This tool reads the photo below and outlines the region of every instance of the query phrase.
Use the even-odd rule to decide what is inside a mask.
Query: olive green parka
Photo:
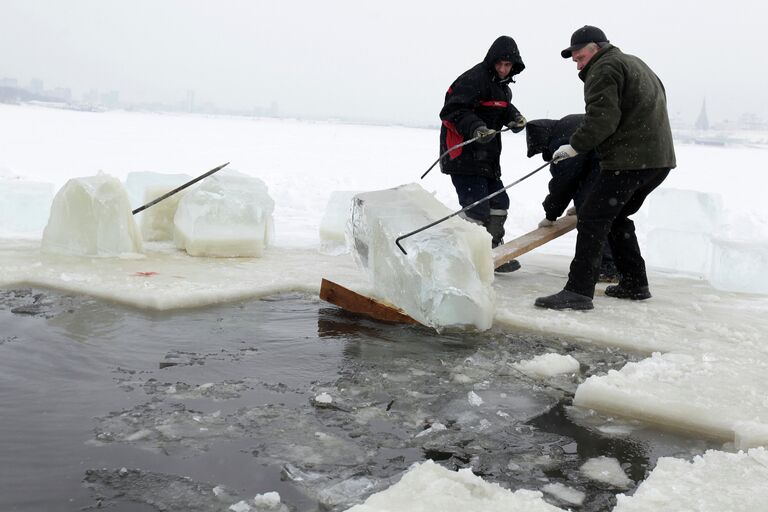
[[[601,170],[637,170],[653,168],[675,168],[676,161],[663,84],[653,71],[639,58],[623,53],[617,47],[607,44],[596,53],[578,75],[584,82],[584,93],[586,112],[584,123],[570,138],[570,143],[577,152],[584,153],[596,148],[601,160]]]

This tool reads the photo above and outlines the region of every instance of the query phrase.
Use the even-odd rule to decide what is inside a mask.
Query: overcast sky
[[[529,119],[560,116],[583,110],[582,85],[573,62],[559,57],[573,30],[585,24],[600,26],[616,46],[645,60],[666,84],[671,115],[693,123],[705,97],[711,121],[737,118],[746,111],[768,118],[768,69],[766,63],[768,4],[761,0],[704,1],[672,0],[566,2],[561,0],[517,1],[390,0],[375,2],[360,0],[216,0],[0,0],[0,77],[14,77],[24,86],[33,78],[43,79],[46,88],[69,86],[77,97],[92,87],[101,91],[118,90],[122,101],[182,102],[188,90],[194,90],[197,103],[211,101],[222,107],[241,108],[266,107],[276,101],[283,116],[328,117],[408,124],[436,124],[445,91],[455,77],[482,59],[494,38],[505,33],[516,40],[527,68],[512,86],[515,104]]]

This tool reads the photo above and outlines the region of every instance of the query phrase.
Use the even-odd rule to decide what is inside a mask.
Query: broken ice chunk
[[[576,359],[569,355],[562,355],[554,353],[549,353],[537,356],[532,359],[513,364],[513,366],[525,374],[535,377],[545,378],[564,373],[577,373],[580,369],[580,364]]]
[[[192,256],[237,257],[260,257],[272,238],[274,202],[268,193],[266,185],[262,180],[232,172],[209,177],[202,185],[186,194],[179,203],[174,220],[174,240],[178,248],[184,249]]]
[[[54,186],[50,183],[4,178],[0,177],[0,233],[39,233],[45,226],[48,218],[54,193]]]
[[[403,240],[408,255],[402,253],[394,243],[398,237],[450,214],[450,210],[417,184],[410,184],[391,189],[358,194],[354,199],[350,227],[350,237],[355,258],[367,272],[377,293],[421,323],[439,329],[450,327],[472,327],[484,331],[491,326],[494,314],[493,267],[490,236],[482,227],[455,217]]]
[[[174,227],[174,219],[177,208],[180,201],[188,191],[182,190],[144,210],[139,214],[141,217],[140,223],[142,236],[145,241],[169,241],[173,240]],[[172,186],[155,185],[157,186],[147,186],[143,204],[148,204],[167,193],[178,187]]]
[[[142,251],[142,242],[139,231],[132,214],[127,194],[121,182],[115,178],[103,173],[96,176],[70,179],[54,197],[49,220],[43,232],[42,245],[43,252],[51,253],[96,256],[115,256],[125,253],[136,253]]]
[[[352,202],[353,197],[359,192],[351,191],[333,191],[330,196],[320,226],[319,231],[321,244],[320,249],[321,253],[333,255],[342,254],[348,251],[345,238],[346,228],[351,216]]]

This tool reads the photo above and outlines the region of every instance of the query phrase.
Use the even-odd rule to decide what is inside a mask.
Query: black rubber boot
[[[503,243],[503,238],[505,234],[504,225],[507,218],[507,215],[495,215],[491,214],[485,226],[492,238],[492,247],[494,248]]]
[[[608,286],[605,290],[605,295],[613,298],[635,300],[645,300],[652,297],[648,286],[644,286],[633,288],[625,288],[620,284]]]
[[[508,273],[513,272],[520,269],[521,267],[520,263],[517,260],[513,259],[495,268],[495,272],[500,273]]]
[[[536,299],[535,306],[543,308],[558,310],[568,309],[577,310],[591,310],[594,308],[592,299],[590,297],[572,292],[564,289],[556,294],[545,297],[540,297]]]

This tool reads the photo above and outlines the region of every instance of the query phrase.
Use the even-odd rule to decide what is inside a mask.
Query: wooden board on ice
[[[538,228],[511,241],[493,249],[494,268],[497,268],[503,264],[548,242],[574,229],[577,223],[577,217],[574,215],[562,217],[555,221],[551,227]]]
[[[335,305],[350,312],[364,315],[380,321],[395,323],[420,324],[418,322],[400,310],[396,308],[348,289],[338,284],[322,278],[320,292],[320,298],[325,301]]]

